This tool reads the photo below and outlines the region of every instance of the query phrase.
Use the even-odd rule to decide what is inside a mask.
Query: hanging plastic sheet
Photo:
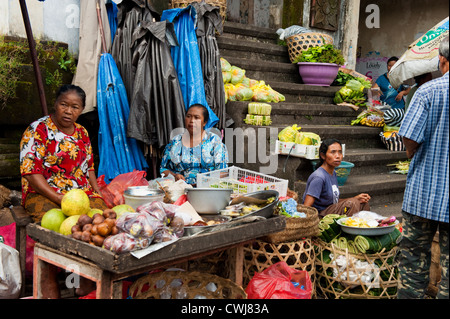
[[[166,20],[173,23],[178,41],[179,45],[171,48],[171,55],[178,74],[178,78],[183,96],[186,110],[191,106],[195,104],[202,104],[208,109],[209,115],[209,120],[206,125],[206,128],[211,128],[220,120],[210,107],[206,99],[200,56],[195,29],[196,19],[196,10],[191,4],[185,8],[178,8],[162,11],[161,21]]]
[[[114,60],[111,54],[105,53],[101,57],[99,64],[97,88],[97,97],[100,126],[99,131],[99,144],[100,160],[98,172],[98,176],[105,175],[104,181],[108,183],[118,175],[136,170],[142,170],[148,166],[136,140],[126,136],[127,123],[130,111],[126,91],[121,77]]]
[[[165,146],[170,140],[170,135],[173,130],[184,126],[185,107],[182,94],[178,80],[177,72],[172,61],[170,47],[177,45],[173,24],[166,21],[157,22],[141,21],[139,26],[133,34],[133,67],[136,71],[130,105],[131,110],[128,125],[128,135],[148,145]]]
[[[195,9],[197,13],[197,27],[196,32],[203,74],[205,93],[207,102],[214,113],[218,116],[219,120],[217,124],[218,129],[222,129],[226,127],[226,120],[233,122],[230,117],[226,115],[225,106],[225,92],[220,60],[220,54],[216,36],[216,32],[220,35],[223,31],[223,23],[219,7],[208,4],[205,2],[193,2],[192,5]]]
[[[117,13],[118,11],[116,3],[111,0],[107,0],[106,3],[106,7],[109,24],[110,28],[111,38],[111,42],[112,44],[114,40],[114,36],[116,32],[117,26]]]
[[[118,6],[117,21],[118,24],[111,51],[122,78],[125,85],[130,105],[133,91],[136,67],[133,63],[133,55],[135,51],[136,45],[133,46],[132,39],[133,32],[138,28],[141,21],[160,21],[160,16],[145,0],[123,0]]]

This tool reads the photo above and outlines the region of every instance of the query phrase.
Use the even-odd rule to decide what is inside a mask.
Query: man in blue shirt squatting
[[[420,87],[416,92],[399,130],[399,135],[403,136],[408,158],[412,158],[408,174],[402,207],[403,221],[403,238],[400,244],[400,261],[399,268],[400,276],[399,299],[417,299],[426,297],[426,291],[429,281],[431,258],[431,247],[433,239],[437,231],[439,232],[440,262],[442,269],[441,280],[436,298],[449,299],[449,246],[448,232],[449,228],[449,36],[441,42],[439,49],[439,68],[443,76],[428,82]]]

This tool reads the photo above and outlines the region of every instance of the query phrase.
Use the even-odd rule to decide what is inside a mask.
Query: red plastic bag
[[[308,272],[294,269],[290,267],[283,260],[271,266],[260,273],[256,273],[245,289],[249,299],[311,299],[312,285]]]
[[[128,173],[121,174],[116,177],[107,185],[104,180],[104,174],[97,178],[97,182],[103,197],[108,207],[111,208],[118,205],[125,204],[125,201],[123,195],[124,191],[129,187],[136,186],[148,186],[148,182],[145,178],[146,172],[142,171],[135,170]]]

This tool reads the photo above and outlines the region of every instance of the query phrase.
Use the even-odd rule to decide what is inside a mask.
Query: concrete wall
[[[383,0],[379,1],[367,0],[361,0],[360,11],[359,26],[358,47],[359,57],[357,61],[356,70],[364,74],[367,73],[375,78],[387,71],[386,64],[387,59],[392,56],[400,56],[405,52],[409,45],[435,25],[449,15],[449,1],[445,0],[424,0],[420,1],[400,0]],[[375,11],[370,9],[375,7],[368,7],[375,4],[379,9],[379,20],[376,21]]]
[[[34,38],[38,40],[49,40],[67,43],[69,46],[69,51],[74,54],[77,54],[78,50],[79,24],[79,0],[47,0],[44,2],[35,0],[26,2],[29,16]],[[0,0],[0,34],[22,37],[26,37],[25,29],[21,11],[19,1],[15,0]]]

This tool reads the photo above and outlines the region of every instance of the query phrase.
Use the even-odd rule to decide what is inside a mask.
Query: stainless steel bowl
[[[220,210],[224,209],[229,203],[233,189],[200,188],[191,188],[186,190],[187,199],[194,208],[198,214],[218,214]]]
[[[133,187],[129,187],[125,190],[123,195],[125,200],[125,204],[129,205],[135,209],[143,204],[150,203],[154,201],[163,201],[164,197],[164,193],[159,190],[151,189],[147,186],[135,186]]]

